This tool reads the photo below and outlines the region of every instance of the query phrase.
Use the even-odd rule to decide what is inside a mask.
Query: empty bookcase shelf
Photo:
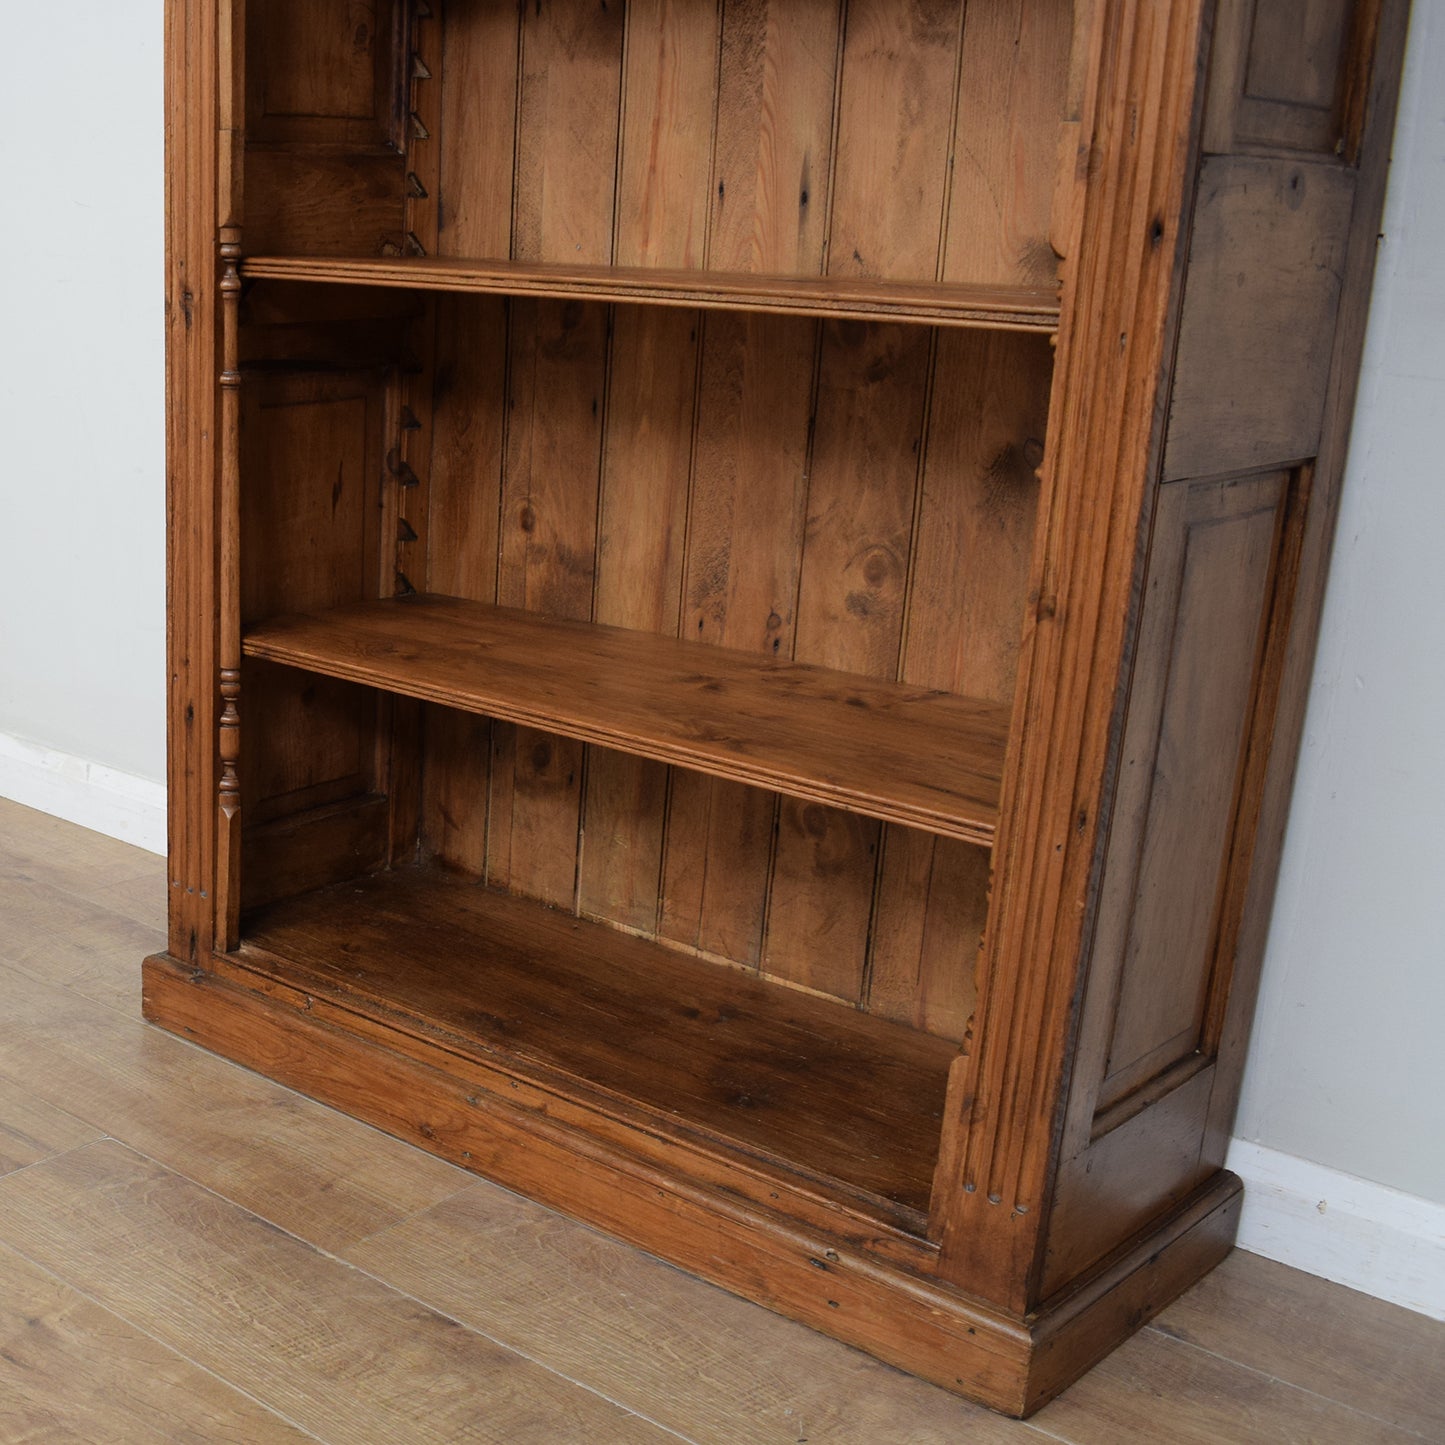
[[[254,278],[701,308],[921,324],[1051,332],[1058,328],[1059,296],[1054,288],[1001,285],[952,285],[852,277],[785,276],[644,267],[557,264],[456,258],[255,256],[244,261],[243,276]]]
[[[682,1134],[700,1147],[742,1156],[765,1174],[806,1173],[818,1189],[860,1201],[881,1217],[923,1215],[927,1209],[948,1069],[958,1049],[941,1039],[721,966],[700,965],[659,945],[425,867],[399,869],[272,904],[248,914],[238,962],[313,999],[375,1020],[410,1037],[415,1057],[456,1056],[527,1082],[551,1096],[631,1126]]]
[[[529,612],[435,595],[379,600],[268,621],[248,628],[243,647],[249,655],[555,733],[973,843],[988,844],[994,836],[1008,720],[1007,709],[983,701],[632,630],[544,617]]]

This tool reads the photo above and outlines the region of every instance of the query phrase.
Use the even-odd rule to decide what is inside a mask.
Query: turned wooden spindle
[[[218,650],[220,707],[218,717],[218,838],[215,892],[216,945],[228,950],[236,946],[239,924],[241,850],[240,737],[241,644],[240,627],[240,374],[238,363],[241,241],[239,227],[224,227],[220,233],[219,251],[222,324],[222,368],[218,379],[220,415],[218,485],[218,521],[219,525]]]

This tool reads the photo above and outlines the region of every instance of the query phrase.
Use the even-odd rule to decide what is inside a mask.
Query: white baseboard
[[[1445,1206],[1236,1138],[1231,1144],[1226,1165],[1244,1181],[1245,1191],[1238,1243],[1241,1248],[1445,1321]]]
[[[0,796],[157,853],[165,854],[167,838],[166,791],[163,784],[5,734],[0,734]]]

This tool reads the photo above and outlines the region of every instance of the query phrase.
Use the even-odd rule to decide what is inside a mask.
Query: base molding
[[[1011,1415],[1025,1416],[1039,1408],[1218,1263],[1231,1249],[1239,1217],[1240,1184],[1223,1171],[1189,1201],[1031,1317],[1018,1319],[916,1269],[870,1253],[844,1237],[806,1226],[726,1188],[681,1177],[625,1146],[496,1092],[479,1099],[476,1085],[391,1048],[374,1027],[366,1036],[334,1026],[298,1006],[158,954],[144,962],[143,1009],[150,1021],[453,1162],[609,1232],[709,1281],[924,1378]]]
[[[1445,1320],[1445,1206],[1260,1145],[1234,1139],[1226,1163],[1245,1183],[1246,1195],[1238,1243],[1243,1249],[1441,1320]]]
[[[104,765],[0,732],[0,796],[158,854],[166,853],[167,831],[165,784],[104,766]]]

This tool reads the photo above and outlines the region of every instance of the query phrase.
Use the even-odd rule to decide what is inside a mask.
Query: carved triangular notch
[[[406,177],[409,197],[419,199],[428,197],[428,191],[415,172],[408,172]]]
[[[432,73],[426,65],[419,54],[413,52],[412,59],[412,79],[432,79]]]
[[[418,534],[411,524],[404,518],[398,517],[397,522],[397,543],[410,543],[418,540]]]
[[[399,428],[403,431],[418,431],[422,429],[422,424],[408,405],[402,405]]]
[[[413,139],[430,139],[430,132],[416,112],[412,112],[410,116]]]

